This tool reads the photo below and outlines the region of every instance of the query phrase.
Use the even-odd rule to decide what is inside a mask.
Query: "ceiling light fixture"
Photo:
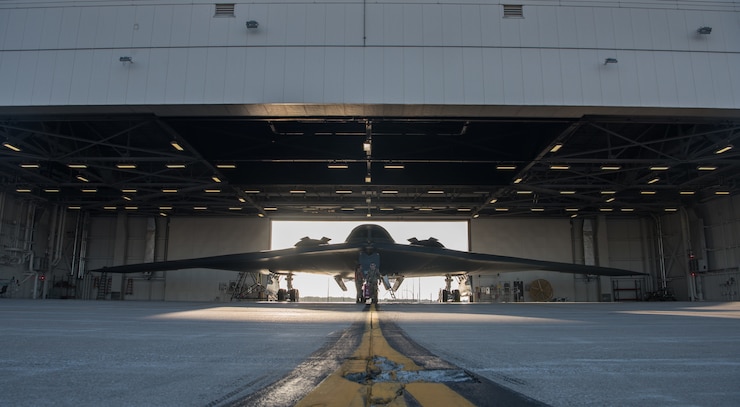
[[[730,195],[730,191],[724,190],[717,190],[719,191],[715,191],[715,195]]]
[[[679,210],[676,208],[664,208],[664,211],[667,212],[676,212]]]
[[[207,193],[220,193],[221,191],[221,189],[205,189],[204,192]]]
[[[167,210],[171,210],[174,208],[171,206],[161,206],[160,205],[159,210],[163,211]]]
[[[127,210],[138,210],[138,206],[125,206],[124,208]]]
[[[81,206],[77,205],[72,205],[68,206],[68,209],[73,210],[80,210],[81,208]]]
[[[615,197],[611,197],[605,201],[607,202],[605,203],[610,203],[615,201],[616,199]]]
[[[661,165],[655,165],[648,168],[652,171],[665,171],[671,168],[669,166]]]
[[[718,168],[717,166],[709,165],[702,165],[697,167],[697,170],[702,171],[713,171],[717,169]]]
[[[580,210],[577,208],[565,208],[565,211],[568,212],[577,212]]]
[[[185,164],[179,163],[168,163],[170,164],[166,164],[166,168],[171,169],[180,169],[185,168]]]
[[[327,165],[328,169],[348,169],[348,165],[346,164],[329,164]]]
[[[497,165],[496,168],[498,170],[515,170],[517,167],[514,165]]]
[[[244,193],[249,194],[259,194],[260,192],[260,190],[244,190]]]
[[[47,193],[56,193],[60,192],[60,189],[56,188],[45,188],[43,191]]]
[[[178,151],[184,151],[184,148],[179,144],[177,140],[172,140],[170,143],[171,146]]]
[[[132,199],[133,198],[123,195],[125,196],[122,196],[123,199],[127,201],[131,201]]]
[[[654,184],[660,181],[660,179],[661,178],[658,177],[654,178],[648,181],[648,184]]]
[[[177,189],[173,188],[164,188],[163,190],[162,188],[162,193],[177,193],[178,191]]]
[[[622,167],[619,165],[603,165],[599,168],[602,170],[606,170],[604,171],[611,170],[620,170]]]
[[[384,194],[397,194],[400,192],[397,190],[382,190],[381,193]]]
[[[733,149],[733,146],[731,145],[727,145],[721,148],[720,148],[713,153],[717,154],[721,154]]]
[[[531,194],[534,192],[530,190],[519,190],[515,192],[517,193],[515,194],[520,194],[524,195],[527,194]]]
[[[82,187],[81,192],[86,193],[96,193],[97,191],[97,189],[95,188],[83,188]]]
[[[550,170],[569,170],[571,166],[567,165],[550,165]]]
[[[372,182],[372,178],[370,173],[368,173],[365,177],[365,183],[370,183]]]
[[[19,165],[21,168],[28,169],[36,169],[40,168],[40,164],[36,163],[22,163]]]
[[[497,201],[497,199],[495,198],[492,199],[488,202],[491,204],[495,204]]]
[[[682,195],[694,195],[695,193],[695,191],[690,191],[686,190],[684,191],[680,191],[679,194]]]
[[[117,163],[116,166],[119,169],[136,169],[137,167],[137,165],[133,163]]]
[[[137,191],[137,189],[129,188],[127,189],[122,189],[121,192],[126,193],[136,193]]]
[[[85,177],[81,175],[77,175],[76,178],[77,179],[80,181],[85,182],[90,182],[88,181],[90,180]]]
[[[67,165],[67,166],[72,169],[85,169],[89,167],[85,164],[75,163],[71,163]]]
[[[236,169],[236,165],[234,164],[228,164],[225,163],[221,164],[217,164],[216,167],[220,169]]]
[[[7,148],[15,152],[18,152],[23,151],[20,148],[12,144],[8,141],[4,141],[2,145]]]
[[[216,175],[213,175],[212,178],[213,181],[217,183],[221,183],[222,182],[220,178]]]
[[[516,178],[513,183],[516,184],[518,184],[522,182],[523,180],[523,178]]]
[[[428,190],[427,193],[430,194],[443,194],[446,193],[442,190]]]
[[[335,193],[338,194],[352,194],[352,190],[336,190]]]
[[[556,143],[550,148],[549,152],[551,153],[555,153],[559,151],[563,146],[564,144],[559,142],[557,143]]]
[[[386,169],[404,169],[406,165],[402,164],[385,164],[384,167]]]
[[[639,194],[644,195],[654,195],[658,192],[651,190],[644,190],[639,192],[641,193]]]
[[[543,212],[546,210],[543,208],[531,208],[530,210],[533,212]]]
[[[289,192],[292,194],[304,194],[308,191],[304,190],[290,190]]]
[[[598,209],[602,212],[612,212],[613,210],[613,208],[600,208]]]
[[[634,212],[634,208],[621,208],[620,211],[625,212]]]
[[[558,192],[562,195],[572,195],[576,194],[576,191],[572,190],[565,190]]]
[[[495,211],[502,212],[506,212],[510,210],[507,208],[501,207],[497,207],[493,209],[495,209]]]
[[[616,191],[612,190],[603,190],[599,192],[602,194],[600,195],[612,195],[616,194]]]
[[[21,193],[30,193],[32,189],[24,187],[21,187],[16,189],[16,192]]]

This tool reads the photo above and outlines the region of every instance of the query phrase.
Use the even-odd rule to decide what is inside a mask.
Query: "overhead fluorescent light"
[[[603,165],[600,167],[601,169],[606,171],[609,170],[619,170],[621,169],[621,165],[615,165],[611,164],[613,165]]]
[[[676,208],[665,208],[664,211],[667,212],[676,212],[679,210]]]
[[[77,205],[72,205],[68,206],[68,209],[73,210],[80,210],[81,208],[81,206]]]
[[[733,147],[732,145],[728,145],[721,148],[720,148],[713,153],[717,154],[721,154],[733,149]]]
[[[384,167],[386,169],[404,169],[406,165],[402,164],[385,164]]]
[[[658,192],[651,190],[644,190],[639,192],[641,193],[639,194],[646,195],[654,195]]]
[[[552,153],[554,153],[558,151],[563,147],[563,143],[556,143],[550,148],[549,152]]]
[[[513,183],[516,184],[518,184],[522,182],[523,180],[523,178],[516,178]]]
[[[428,190],[427,193],[430,194],[443,194],[445,193],[444,190]]]
[[[136,169],[137,167],[137,165],[133,163],[117,163],[116,166],[117,168],[122,169]]]
[[[351,207],[343,207],[342,206],[341,211],[354,211],[355,209]]]
[[[491,204],[495,204],[497,201],[497,199],[495,198],[492,199],[488,202]]]
[[[611,197],[607,199],[606,202],[609,203],[613,202],[617,199],[615,197]]]
[[[472,208],[457,208],[457,211],[460,212],[468,212],[472,211]]]
[[[22,163],[19,165],[21,168],[28,169],[36,169],[40,168],[40,164],[36,163]]]
[[[16,189],[16,192],[21,193],[30,193],[32,190],[30,188],[22,187]]]
[[[656,183],[660,181],[660,179],[661,178],[657,177],[655,178],[654,178],[648,181],[648,184],[652,184]]]
[[[531,208],[530,210],[533,212],[543,212],[546,210],[543,208],[539,208],[540,207],[536,208]]]
[[[516,165],[497,165],[496,168],[498,170],[514,170],[517,168]]]
[[[218,176],[214,175],[213,177],[212,175],[212,180],[217,183],[221,183],[222,182],[220,178]]]
[[[671,168],[669,166],[661,165],[655,165],[648,168],[652,171],[665,171]]]
[[[206,206],[194,206],[193,209],[194,210],[203,211],[201,210],[206,210],[209,208]]]
[[[289,192],[292,194],[304,194],[308,191],[304,190],[290,190]]]
[[[246,203],[246,199],[242,197],[239,197],[237,198],[240,203]]]
[[[429,207],[421,207],[417,209],[420,211],[433,211],[433,209]]]
[[[260,192],[260,190],[244,190],[244,193],[249,194],[259,194]]]
[[[613,208],[599,208],[599,211],[604,212],[612,212],[613,210]]]
[[[335,193],[338,194],[352,194],[352,190],[336,190]]]
[[[132,199],[133,198],[123,195],[125,196],[122,196],[123,199],[127,201],[131,201]]]
[[[381,194],[397,194],[400,192],[397,190],[383,190],[382,189]]]
[[[177,140],[172,140],[170,143],[172,147],[176,149],[178,151],[184,151],[184,148],[179,144]]]
[[[730,195],[730,191],[724,190],[717,190],[719,191],[715,191],[715,195]]]
[[[167,165],[166,163],[166,168],[171,169],[181,169],[186,167],[186,165],[181,163],[168,163]]]
[[[577,212],[580,210],[577,208],[565,208],[565,211],[568,212]]]
[[[569,170],[571,166],[567,165],[550,165],[550,170]]]
[[[138,206],[125,206],[124,208],[127,210],[138,210]]]
[[[71,163],[67,165],[67,166],[72,169],[85,169],[89,167],[85,164],[77,163]]]
[[[327,165],[328,169],[347,169],[349,165],[345,164],[329,164]]]
[[[383,211],[394,211],[394,208],[390,207],[381,207],[380,210]]]
[[[562,195],[572,195],[576,194],[576,191],[572,190],[565,190],[558,192]]]
[[[680,191],[679,194],[682,195],[694,195],[695,193],[695,191],[691,191],[685,190],[684,191]]]
[[[171,210],[174,208],[171,206],[159,206],[159,210],[163,211],[167,210]]]
[[[86,193],[96,193],[97,191],[97,189],[95,188],[85,188],[81,189],[81,192]]]
[[[76,178],[77,179],[83,182],[90,182],[88,181],[90,180],[85,177],[81,175],[77,175]]]
[[[58,188],[45,188],[43,191],[47,193],[56,193],[60,192],[60,189]]]
[[[497,207],[493,209],[495,209],[495,211],[501,212],[505,212],[509,210],[508,208],[501,207]]]
[[[168,215],[167,213],[161,212],[158,214],[163,217],[167,217]]]
[[[164,193],[177,193],[178,191],[178,189],[174,188],[163,188],[162,191]]]
[[[616,191],[612,190],[603,190],[599,192],[602,194],[600,195],[612,195],[616,194]]]
[[[266,211],[277,211],[278,208],[276,207],[264,207],[263,209]]]
[[[244,209],[241,207],[229,207],[228,209],[231,211],[240,211]]]
[[[221,189],[205,189],[204,192],[207,193],[220,193],[221,191]]]
[[[104,206],[103,209],[106,210],[115,210],[118,208],[115,206]]]
[[[621,208],[620,211],[625,212],[634,212],[634,208]]]
[[[125,189],[122,189],[121,192],[126,193],[136,193],[137,191],[137,189],[129,188]]]
[[[237,165],[233,164],[229,164],[223,163],[221,164],[217,164],[216,167],[220,169],[235,169]]]
[[[4,141],[2,145],[7,148],[11,150],[16,152],[20,152],[21,150],[20,148],[14,145],[7,141]]]
[[[717,166],[709,165],[702,165],[697,167],[697,170],[702,171],[713,171],[717,169],[718,168]]]
[[[515,194],[531,194],[534,192],[530,190],[519,190],[515,192],[517,193]]]

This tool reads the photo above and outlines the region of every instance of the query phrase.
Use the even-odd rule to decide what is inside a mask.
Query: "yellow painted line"
[[[406,404],[402,396],[405,392],[409,393],[423,406],[451,405],[464,407],[475,406],[466,399],[443,384],[421,382],[405,383],[390,381],[363,385],[346,379],[345,375],[352,373],[363,373],[375,370],[374,360],[378,357],[386,358],[390,361],[403,366],[403,370],[410,371],[423,370],[409,358],[392,348],[382,334],[379,323],[379,316],[373,304],[367,317],[364,333],[359,346],[351,358],[346,361],[339,369],[328,376],[316,388],[297,403],[296,407],[364,407],[381,404],[391,407],[405,407]]]

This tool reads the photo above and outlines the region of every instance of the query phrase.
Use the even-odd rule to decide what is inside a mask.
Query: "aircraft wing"
[[[408,277],[417,276],[436,276],[448,274],[455,275],[470,273],[479,274],[488,274],[534,270],[539,270],[578,274],[586,274],[604,276],[618,276],[645,275],[643,273],[614,268],[574,264],[478,253],[460,251],[442,248],[394,244],[376,244],[376,250],[381,253],[381,273],[402,274]]]
[[[467,273],[484,274],[533,270],[543,270],[579,274],[587,274],[605,276],[620,276],[639,275],[643,273],[619,269],[530,259],[460,251],[442,248],[389,243],[356,244],[344,243],[225,255],[190,259],[107,267],[91,271],[98,272],[121,273],[147,272],[195,268],[263,272],[270,271],[280,274],[295,272],[347,277],[352,277],[361,252],[380,253],[380,270],[382,274],[399,274],[407,277],[424,276],[458,275]]]

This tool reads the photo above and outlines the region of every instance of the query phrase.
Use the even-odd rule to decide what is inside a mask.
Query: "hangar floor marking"
[[[386,406],[391,407],[470,406],[542,407],[547,405],[442,360],[414,342],[394,323],[381,320],[379,311],[373,306],[366,306],[366,320],[354,324],[321,349],[317,351],[284,378],[262,389],[227,405],[233,406],[272,407],[294,406],[299,407],[353,407]]]

